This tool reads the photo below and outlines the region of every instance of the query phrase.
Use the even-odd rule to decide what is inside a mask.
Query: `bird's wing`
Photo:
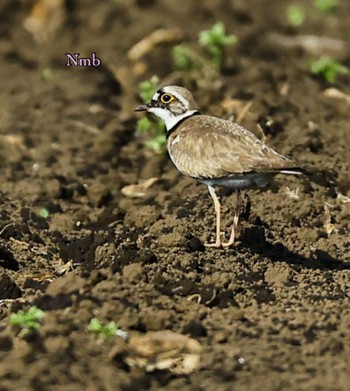
[[[171,136],[168,141],[168,149],[171,158],[179,170],[186,175],[196,178],[212,178],[223,177],[232,174],[241,175],[248,172],[273,172],[296,167],[293,162],[262,143],[258,138],[246,129],[232,122],[213,117],[203,116],[196,116],[185,121]]]

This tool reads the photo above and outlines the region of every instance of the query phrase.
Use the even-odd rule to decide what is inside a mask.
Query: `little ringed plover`
[[[149,103],[137,107],[134,111],[146,111],[152,113],[164,121],[167,133],[167,147],[171,160],[180,172],[208,186],[209,192],[213,199],[216,215],[216,241],[204,245],[217,248],[234,246],[235,242],[242,200],[240,191],[244,189],[265,187],[276,174],[302,174],[303,170],[297,166],[294,162],[266,145],[247,129],[231,121],[208,115],[201,114],[197,105],[190,91],[180,86],[169,85],[158,90],[154,95]],[[227,187],[235,190],[237,194],[237,200],[235,208],[230,238],[226,243],[221,241],[220,203],[215,191],[216,186]]]

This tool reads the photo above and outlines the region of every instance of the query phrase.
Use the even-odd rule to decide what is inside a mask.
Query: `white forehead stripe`
[[[160,95],[161,94],[157,91],[153,96],[152,99],[153,100],[157,101]]]
[[[181,102],[186,109],[188,109],[188,104],[189,102],[180,94],[172,88],[170,87],[165,87],[161,90],[165,93],[167,93],[174,96],[177,100]]]

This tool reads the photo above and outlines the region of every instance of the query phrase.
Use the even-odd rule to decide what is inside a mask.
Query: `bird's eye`
[[[174,100],[174,97],[172,95],[166,94],[162,94],[164,95],[161,95],[160,99],[162,103],[167,104]]]

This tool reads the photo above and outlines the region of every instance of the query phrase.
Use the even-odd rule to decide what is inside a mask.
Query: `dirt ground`
[[[0,390],[63,390],[67,391],[142,390],[349,390],[350,378],[350,176],[349,172],[350,118],[349,96],[329,97],[330,87],[350,95],[349,75],[341,76],[331,86],[307,70],[309,60],[326,53],[350,67],[349,4],[344,0],[329,15],[315,9],[311,1],[298,1],[307,11],[307,21],[298,28],[287,25],[286,10],[291,1],[259,0],[221,0],[187,1],[146,0],[112,1],[77,0],[66,2],[64,15],[51,10],[47,16],[38,15],[42,25],[33,25],[33,0],[2,0],[0,4],[0,114],[0,160],[1,172],[0,211]],[[318,183],[282,175],[265,191],[251,191],[242,219],[238,246],[231,249],[205,249],[202,242],[213,239],[215,218],[211,199],[205,186],[179,174],[166,155],[149,151],[135,132],[139,82],[157,74],[162,84],[172,82],[190,88],[203,112],[235,118],[246,108],[241,123],[260,136],[259,123],[271,147],[320,173]],[[103,342],[86,329],[93,316],[104,322],[114,321],[122,330],[146,335],[154,331],[170,330],[196,339],[202,347],[199,366],[193,373],[182,375],[164,369],[151,372],[124,364],[127,347],[123,347],[119,337]],[[222,19],[229,33],[237,35],[238,43],[227,50],[227,62],[221,73],[207,78],[174,71],[171,48],[179,41],[199,51],[198,33]],[[9,325],[10,314],[35,305],[46,312],[38,334],[24,337]],[[136,60],[130,58],[130,48],[158,29],[172,29],[170,42],[155,47]],[[97,67],[66,67],[66,53],[78,53],[87,58],[94,51],[102,63]],[[131,197],[120,191],[125,187],[153,177],[159,178],[141,197]],[[222,194],[224,229],[228,235],[235,194]],[[316,45],[305,44],[307,34],[321,38]],[[338,40],[329,45],[326,37]]]

